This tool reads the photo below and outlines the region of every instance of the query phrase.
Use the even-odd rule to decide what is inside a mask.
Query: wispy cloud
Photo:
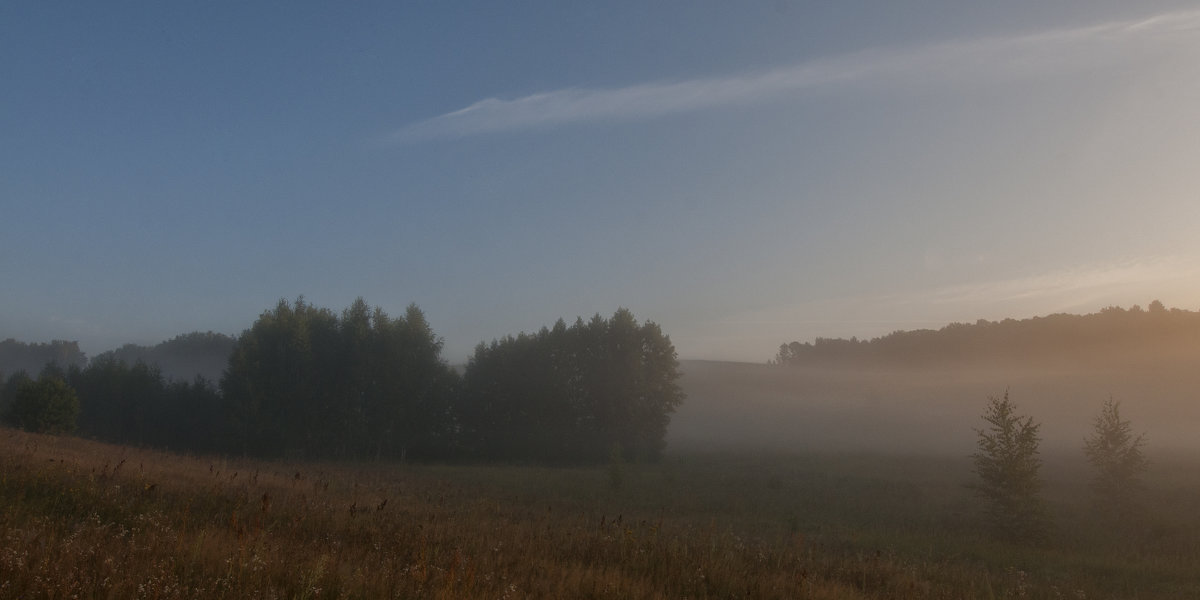
[[[732,315],[720,320],[723,325],[810,328],[822,334],[848,335],[897,327],[908,328],[940,325],[958,319],[1018,317],[1058,312],[1089,311],[1111,304],[1147,303],[1156,297],[1168,302],[1200,302],[1200,266],[1192,259],[1169,256],[1158,256],[1079,266],[1009,278],[973,281],[924,289],[816,299],[798,304],[778,305]]]
[[[1200,268],[1190,262],[1174,257],[1154,257],[1121,261],[1108,264],[1090,265],[1009,279],[947,286],[929,291],[891,296],[886,300],[912,304],[924,304],[934,306],[956,305],[969,307],[990,306],[1009,306],[1030,303],[1037,306],[1044,306],[1046,311],[1063,310],[1096,302],[1110,302],[1116,299],[1142,293],[1157,293],[1164,287],[1175,288],[1181,282],[1195,281],[1200,272]],[[1140,302],[1148,302],[1152,298],[1142,298]]]
[[[694,324],[672,337],[684,357],[761,361],[770,357],[764,354],[790,340],[809,341],[817,337],[858,337],[868,339],[900,330],[939,328],[953,321],[972,322],[978,319],[1024,318],[1061,312],[1078,313],[1093,312],[1110,305],[1129,306],[1137,302],[1143,306],[1156,298],[1173,307],[1195,307],[1200,301],[1200,263],[1193,257],[1157,256],[1082,265],[1016,277],[981,280],[908,291],[866,293],[859,295],[819,298],[800,303],[772,305]]]
[[[405,143],[601,120],[631,120],[718,107],[759,102],[822,87],[896,76],[987,77],[1018,76],[1047,68],[1058,69],[1105,60],[1106,50],[1119,52],[1136,42],[1184,33],[1190,38],[1200,27],[1200,10],[1161,14],[1147,18],[1003,37],[991,37],[912,47],[867,50],[846,55],[822,58],[789,66],[733,76],[641,84],[615,89],[570,88],[545,92],[512,99],[486,98],[459,110],[409,124],[389,136],[392,143]]]

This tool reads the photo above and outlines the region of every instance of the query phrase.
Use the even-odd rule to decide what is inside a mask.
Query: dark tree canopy
[[[465,448],[472,455],[492,459],[601,461],[618,446],[626,456],[653,461],[661,455],[671,414],[683,399],[675,350],[669,339],[652,321],[639,325],[630,311],[620,308],[609,320],[596,315],[588,323],[579,318],[570,328],[561,320],[535,334],[521,334],[478,346],[466,369],[458,414]]]
[[[101,354],[84,369],[72,368],[66,377],[79,394],[82,409],[79,422],[79,433],[86,436],[113,442],[197,451],[219,451],[225,427],[220,400],[213,383],[198,376],[191,382],[166,380],[158,368],[142,362],[130,363]]]
[[[339,313],[307,303],[302,297],[293,302],[280,301],[237,338],[211,333],[187,333],[152,347],[129,345],[101,354],[84,367],[82,361],[40,361],[46,357],[83,358],[74,343],[24,344],[8,341],[4,347],[35,356],[41,377],[35,382],[17,368],[0,389],[0,413],[23,426],[44,427],[25,414],[28,389],[44,380],[59,382],[79,398],[70,422],[81,435],[112,442],[190,451],[247,454],[269,457],[358,459],[456,457],[508,460],[599,462],[612,455],[650,461],[661,456],[670,417],[683,398],[678,361],[671,341],[653,322],[639,323],[627,309],[568,325],[561,319],[551,328],[479,345],[461,377],[441,359],[442,343],[416,304],[395,318],[359,299]],[[202,373],[222,373],[218,387]]]
[[[450,428],[450,394],[455,387],[453,374],[440,357],[441,345],[418,308],[411,305],[402,318],[392,318],[359,299],[340,316],[327,309],[316,307],[299,298],[293,304],[282,299],[273,310],[267,311],[237,340],[221,385],[238,449],[254,454],[341,457],[405,456],[409,450],[433,452]]]
[[[7,407],[4,417],[5,422],[16,427],[32,432],[58,434],[75,432],[76,424],[80,409],[80,404],[75,392],[62,378],[49,374],[44,374],[35,381],[19,375],[13,377],[15,388],[12,401]]]
[[[8,414],[8,410],[16,399],[17,391],[25,384],[33,381],[26,371],[20,370],[7,376],[0,390],[0,418]]]

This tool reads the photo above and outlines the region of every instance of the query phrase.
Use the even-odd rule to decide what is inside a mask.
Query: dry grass
[[[817,576],[802,545],[745,540],[727,531],[680,523],[661,514],[594,514],[547,502],[507,502],[452,484],[422,469],[217,461],[107,445],[0,429],[3,467],[0,497],[5,508],[0,521],[0,598],[516,598],[659,597],[863,598],[849,585]]]
[[[1200,587],[1196,543],[1175,541],[1164,551],[1142,548],[1143,556],[1126,558],[1122,548],[1099,550],[1084,545],[1034,549],[994,545],[974,533],[971,520],[957,515],[968,497],[938,463],[897,476],[891,466],[845,459],[830,470],[814,470],[824,459],[714,464],[703,456],[656,466],[626,466],[621,487],[613,488],[606,467],[558,469],[505,466],[406,466],[259,462],[190,457],[0,429],[0,598],[971,598],[1192,598]],[[841,477],[839,468],[860,474],[859,479]]]

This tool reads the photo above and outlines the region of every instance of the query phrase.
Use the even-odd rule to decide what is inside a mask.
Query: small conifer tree
[[[1105,403],[1100,414],[1095,420],[1093,434],[1085,439],[1084,452],[1097,473],[1091,484],[1099,506],[1114,517],[1126,519],[1138,511],[1137,495],[1141,488],[1140,475],[1148,468],[1148,461],[1143,451],[1145,440],[1144,434],[1133,436],[1130,422],[1121,418],[1118,403],[1110,397]]]
[[[976,430],[978,451],[972,455],[974,471],[979,477],[979,482],[972,486],[980,497],[988,502],[987,515],[997,534],[1005,538],[1018,541],[1036,541],[1044,537],[1046,530],[1045,512],[1040,494],[1043,484],[1039,473],[1041,465],[1038,448],[1040,440],[1038,432],[1040,424],[1034,423],[1032,417],[1019,415],[1007,391],[1002,398],[990,397],[983,418],[987,424],[986,428]]]

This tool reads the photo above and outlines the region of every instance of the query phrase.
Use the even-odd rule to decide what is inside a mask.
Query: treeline
[[[48,343],[26,343],[11,338],[0,341],[0,373],[11,374],[21,371],[28,373],[37,373],[47,364],[54,363],[63,367],[74,366],[84,367],[87,362],[86,354],[81,351],[77,341],[54,340]]]
[[[631,312],[621,308],[608,320],[597,315],[586,323],[580,318],[569,328],[561,319],[551,328],[544,328],[534,335],[522,334],[478,346],[466,369],[458,414],[466,451],[476,456],[523,460],[553,455],[564,460],[598,461],[616,451],[635,459],[657,460],[663,449],[669,418],[684,397],[676,382],[680,375],[674,347],[655,323],[638,324]]]
[[[57,340],[47,343],[24,343],[11,338],[0,342],[0,373],[11,374],[21,371],[38,374],[44,366],[52,363],[64,369],[74,366],[82,369],[92,362],[121,361],[131,365],[141,362],[158,368],[168,380],[190,381],[199,375],[212,382],[220,380],[236,341],[234,337],[209,331],[187,333],[152,346],[126,344],[116,349],[102,352],[89,360],[76,341]]]
[[[561,319],[554,328],[480,344],[461,375],[441,359],[442,344],[417,306],[410,305],[403,316],[393,317],[359,299],[339,314],[300,300],[281,301],[234,341],[218,385],[199,375],[189,382],[166,377],[162,369],[141,360],[127,361],[117,352],[102,354],[86,366],[49,363],[35,379],[21,371],[9,376],[0,390],[0,417],[18,427],[67,431],[102,440],[191,451],[297,458],[376,459],[432,458],[577,462],[603,460],[615,451],[632,458],[654,460],[661,452],[670,415],[682,400],[676,354],[668,337],[653,323],[639,324],[629,311],[621,308],[609,319],[596,316],[568,327]],[[61,389],[66,388],[78,402],[70,423],[44,424],[64,418],[61,410],[37,412],[38,406],[71,406]],[[223,343],[220,337],[179,337],[204,352]]]
[[[1140,362],[1174,356],[1187,359],[1200,359],[1200,312],[1166,308],[1156,299],[1145,309],[1135,305],[1128,309],[1114,306],[1086,315],[1058,314],[1027,319],[994,321],[980,320],[973,324],[953,323],[937,330],[927,329],[896,332],[868,340],[817,337],[812,343],[793,342],[782,344],[773,362],[785,365],[889,365],[952,364],[976,362]]]
[[[358,458],[405,457],[411,450],[423,456],[444,455],[451,444],[453,400],[458,378],[440,357],[442,345],[415,304],[402,317],[392,318],[379,308],[372,309],[361,298],[339,315],[299,299],[293,304],[281,300],[274,309],[263,313],[251,328],[240,336],[221,384],[223,399],[228,406],[234,446],[240,452],[263,456],[277,456]]]
[[[85,367],[73,364],[64,369],[55,362],[47,363],[35,378],[24,371],[18,371],[7,378],[0,390],[0,415],[7,424],[29,430],[63,433],[76,433],[85,437],[112,442],[198,452],[217,452],[226,450],[226,411],[215,385],[200,377],[190,382],[166,379],[158,368],[139,362],[132,364],[110,358],[94,359]]]
[[[218,382],[222,376],[236,342],[234,337],[209,331],[187,333],[152,346],[129,344],[96,355],[92,361],[122,361],[131,365],[140,362],[157,367],[168,380],[190,381],[199,375],[209,381]]]

